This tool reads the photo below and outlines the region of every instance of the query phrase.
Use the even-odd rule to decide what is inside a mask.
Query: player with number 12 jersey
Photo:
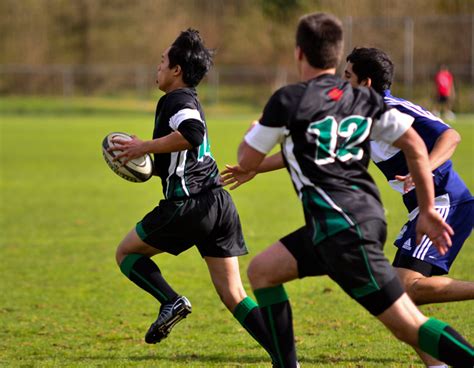
[[[391,143],[400,137],[412,123],[412,118],[386,106],[381,96],[368,89],[353,89],[350,84],[333,75],[325,74],[309,81],[284,87],[276,92],[269,100],[257,127],[251,130],[245,138],[248,144],[263,152],[276,141],[280,141],[285,164],[290,173],[295,189],[300,197],[311,209],[312,214],[317,221],[312,220],[313,244],[317,244],[328,237],[368,220],[377,219],[385,219],[378,190],[367,170],[370,157],[370,138],[384,140]],[[258,130],[266,130],[266,135],[257,135]]]

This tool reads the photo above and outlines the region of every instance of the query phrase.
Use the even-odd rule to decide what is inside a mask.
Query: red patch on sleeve
[[[344,92],[336,87],[335,87],[329,91],[328,94],[328,95],[332,100],[337,101],[342,97],[343,93]]]

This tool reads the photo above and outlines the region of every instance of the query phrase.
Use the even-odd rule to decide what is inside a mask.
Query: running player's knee
[[[422,280],[422,278],[407,278],[403,280],[403,284],[406,291],[406,292],[410,298],[415,304],[419,304],[420,300],[419,301],[420,287],[420,280]]]
[[[413,272],[409,270],[401,268],[403,269],[397,269],[399,277],[407,294],[414,303],[417,304],[419,289],[418,283],[423,277],[418,273]]]
[[[268,287],[276,285],[273,275],[272,271],[269,266],[265,261],[264,257],[260,255],[252,260],[247,270],[247,274],[252,287],[254,290],[256,289]]]
[[[250,282],[253,286],[254,281],[257,279],[257,271],[258,271],[254,261],[256,260],[254,259],[252,259],[247,269],[247,275]]]
[[[123,240],[117,247],[116,249],[115,256],[116,261],[118,266],[120,266],[123,261],[126,257],[126,256],[130,254],[131,252],[127,250],[127,246],[124,244],[126,244]]]
[[[261,262],[258,256],[253,259],[252,260],[249,265],[247,271],[247,275],[251,284],[253,288],[260,283],[263,276],[264,278],[264,274],[262,271],[262,267]]]
[[[118,246],[115,253],[115,259],[118,266],[120,266],[123,260],[126,256],[126,255],[123,251],[120,246]]]
[[[235,308],[246,296],[246,294],[243,287],[233,287],[225,289],[216,289],[219,296],[222,302],[228,309],[231,313]]]

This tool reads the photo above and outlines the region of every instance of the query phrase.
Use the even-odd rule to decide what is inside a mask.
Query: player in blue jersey
[[[418,205],[411,176],[408,170],[403,153],[397,148],[379,141],[371,141],[371,158],[383,173],[391,186],[402,194],[404,203],[409,213],[409,220],[403,227],[395,242],[398,249],[393,263],[409,295],[416,304],[456,301],[474,299],[474,282],[455,280],[441,275],[448,274],[451,266],[472,230],[474,223],[474,200],[465,184],[456,172],[450,159],[460,140],[459,134],[440,119],[425,109],[409,101],[392,96],[390,90],[394,72],[393,63],[384,51],[374,48],[356,48],[347,57],[347,63],[344,73],[345,77],[354,86],[364,86],[371,87],[384,97],[384,101],[398,110],[415,118],[412,126],[422,138],[428,151],[435,189],[435,207],[454,231],[452,238],[453,245],[445,255],[440,255],[429,239],[425,237],[418,247],[415,242],[415,224],[418,212]],[[425,360],[427,364],[435,365]]]
[[[455,365],[468,366],[474,364],[474,349],[464,338],[444,323],[425,317],[416,307],[404,291],[394,270],[383,255],[386,227],[383,211],[378,191],[367,170],[370,150],[370,139],[378,139],[401,148],[405,154],[415,181],[420,203],[420,215],[417,221],[417,242],[424,234],[428,234],[443,255],[448,249],[450,228],[434,208],[434,193],[426,150],[421,139],[411,127],[412,118],[384,104],[382,97],[370,89],[352,88],[350,84],[334,75],[342,52],[342,23],[336,18],[323,12],[302,16],[297,28],[295,56],[300,82],[280,88],[269,99],[259,120],[247,134],[239,147],[239,165],[229,167],[223,182],[239,184],[251,178],[256,173],[286,167],[303,206],[306,225],[276,242],[253,259],[249,266],[248,275],[275,345],[275,349],[280,366],[293,368],[297,366],[292,321],[292,309],[282,283],[306,276],[329,275],[351,297],[375,316],[402,341]],[[281,146],[281,153],[265,158],[278,142]]]
[[[213,283],[223,303],[254,339],[264,347],[273,359],[270,336],[265,326],[260,309],[254,301],[246,295],[240,277],[238,257],[248,252],[243,238],[239,216],[229,193],[222,188],[216,163],[210,151],[206,120],[195,89],[212,65],[212,53],[204,45],[198,31],[189,29],[180,34],[171,46],[164,51],[157,72],[157,82],[159,89],[166,93],[158,101],[155,115],[153,137],[149,140],[141,140],[136,137],[129,141],[117,139],[113,149],[123,151],[117,157],[128,161],[147,153],[153,153],[156,172],[161,179],[164,199],[130,230],[116,249],[116,260],[122,272],[134,283],[157,299],[161,305],[157,319],[150,327],[144,338],[147,343],[154,344],[167,337],[174,325],[191,313],[191,304],[187,298],[181,295],[167,282],[156,263],[150,258],[164,252],[177,256],[195,245],[206,263]]]
[[[453,245],[447,254],[441,257],[429,241],[424,241],[420,247],[415,247],[413,239],[413,221],[407,222],[395,243],[399,249],[395,258],[394,265],[399,268],[400,275],[411,298],[418,304],[474,299],[474,283],[450,280],[445,277],[428,277],[447,274],[463,243],[470,235],[474,222],[474,199],[466,186],[454,169],[450,158],[460,140],[459,134],[440,119],[421,107],[403,99],[392,96],[389,89],[393,78],[393,64],[385,52],[374,48],[356,48],[347,58],[345,76],[354,86],[361,85],[371,87],[384,96],[385,103],[414,118],[413,127],[423,139],[428,150],[435,187],[435,205],[454,229]],[[371,141],[371,157],[394,189],[403,194],[403,201],[409,212],[409,218],[413,220],[417,213],[417,202],[410,175],[403,155],[400,150],[376,141]]]

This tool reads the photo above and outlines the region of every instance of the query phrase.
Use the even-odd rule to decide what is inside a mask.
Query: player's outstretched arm
[[[257,172],[258,168],[264,159],[266,154],[261,152],[257,150],[251,146],[244,140],[240,145],[238,151],[238,163],[242,170],[248,172],[254,171]]]
[[[436,141],[434,147],[429,154],[429,159],[431,170],[433,171],[444,163],[451,158],[455,151],[457,146],[460,142],[461,138],[458,132],[452,128],[443,132]],[[414,184],[410,173],[405,176],[395,176],[396,179],[404,182],[404,189],[405,193],[411,190],[414,186]]]
[[[451,158],[461,140],[461,137],[457,131],[451,128],[443,132],[436,141],[434,146],[429,155],[430,166],[432,171],[434,170]]]
[[[239,165],[235,165],[231,166],[226,164],[226,168],[221,173],[221,184],[225,186],[232,185],[228,188],[231,190],[238,188],[241,185],[253,179],[257,175],[257,171],[246,171],[242,169]]]
[[[453,232],[452,228],[444,221],[440,215],[434,208],[434,189],[432,176],[426,147],[422,140],[413,128],[410,128],[392,144],[401,149],[406,157],[408,167],[414,181],[417,198],[419,206],[419,217],[417,223],[417,245],[421,242],[422,236],[426,234],[430,239],[441,254],[445,254],[451,245],[451,240],[450,236]]]
[[[228,189],[232,190],[237,188],[241,185],[253,179],[257,174],[267,172],[274,171],[285,167],[282,154],[283,153],[279,152],[275,154],[264,159],[259,166],[256,171],[245,171],[238,165],[230,166],[232,165],[226,165],[226,169],[221,172],[221,181],[224,186],[234,184]]]
[[[264,160],[266,156],[273,148],[277,143],[282,141],[285,130],[283,126],[271,126],[263,125],[255,122],[246,134],[238,148],[237,157],[238,155],[238,164],[241,170],[248,173],[258,171],[260,166]],[[276,156],[268,162],[281,166],[283,160],[282,156]]]

